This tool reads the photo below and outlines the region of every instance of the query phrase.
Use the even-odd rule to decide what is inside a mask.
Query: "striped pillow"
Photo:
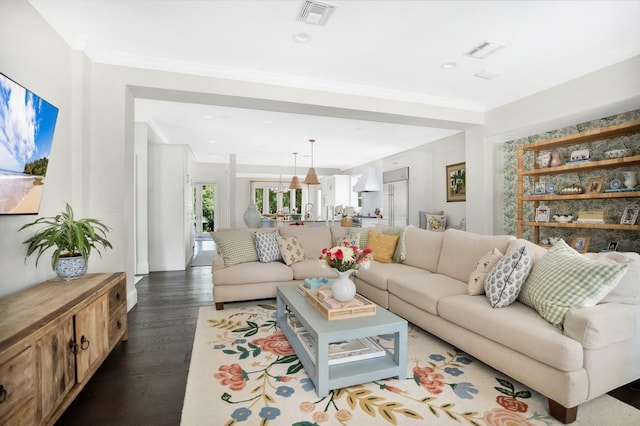
[[[616,264],[593,261],[583,256],[567,245],[563,240],[559,240],[534,266],[519,296],[521,302],[535,309],[545,319],[553,325],[561,328],[566,314],[572,308],[581,308],[594,306],[600,301],[618,284],[625,272],[627,264]]]
[[[239,230],[221,231],[212,233],[213,240],[216,244],[218,250],[224,261],[225,266],[230,266],[242,263],[255,261],[259,260],[254,241],[253,232],[248,229],[237,229]]]

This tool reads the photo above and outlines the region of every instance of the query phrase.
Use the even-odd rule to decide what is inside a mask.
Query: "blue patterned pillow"
[[[266,263],[277,261],[283,261],[277,240],[278,231],[265,233],[261,232],[255,232],[256,249],[258,254],[259,262]]]
[[[497,308],[508,306],[516,300],[532,268],[532,260],[525,247],[523,247],[506,254],[500,259],[491,270],[485,281],[484,286],[486,295],[492,307]]]

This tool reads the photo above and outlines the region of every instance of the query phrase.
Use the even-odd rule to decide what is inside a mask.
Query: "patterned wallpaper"
[[[522,145],[534,142],[581,132],[640,119],[640,109],[544,133],[506,142],[503,147],[504,157],[504,182],[505,202],[504,229],[507,234],[516,235],[517,148]],[[540,237],[559,237],[570,243],[573,234],[583,233],[591,236],[588,251],[596,252],[606,248],[611,241],[619,242],[619,250],[640,252],[640,235],[637,231],[560,228],[541,228]],[[606,217],[618,224],[626,206],[633,203],[640,204],[640,199],[622,198],[590,201],[574,200],[548,202],[551,214],[571,214],[577,217],[578,210],[603,210]],[[635,166],[620,169],[595,171],[541,177],[545,184],[555,184],[556,189],[575,184],[585,187],[591,177],[604,177],[604,187],[609,189],[609,184],[614,178],[624,182],[623,171],[637,171],[637,179],[640,180],[640,167]],[[628,148],[636,155],[640,154],[640,133],[609,139],[604,144],[600,141],[558,149],[564,162],[568,161],[572,151],[580,149],[589,149],[591,159],[602,159],[606,150]],[[525,206],[524,216],[525,220],[534,220],[533,203],[527,202]],[[525,179],[525,193],[533,192],[531,186],[532,179]],[[525,238],[532,240],[533,229],[529,227],[525,229]],[[533,155],[530,159],[525,157],[525,168],[532,168]]]

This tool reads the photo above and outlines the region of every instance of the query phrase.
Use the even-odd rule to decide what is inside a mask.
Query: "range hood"
[[[353,192],[371,192],[380,191],[380,184],[377,177],[375,168],[369,168],[367,172],[361,176],[357,183],[353,187]]]

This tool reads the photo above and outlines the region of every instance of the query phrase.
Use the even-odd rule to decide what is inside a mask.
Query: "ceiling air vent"
[[[307,23],[319,25],[325,25],[336,6],[328,3],[306,0],[303,4],[298,14],[297,19]]]
[[[483,59],[505,47],[505,45],[500,43],[489,41],[485,41],[483,42],[464,53],[464,55],[479,59]]]

